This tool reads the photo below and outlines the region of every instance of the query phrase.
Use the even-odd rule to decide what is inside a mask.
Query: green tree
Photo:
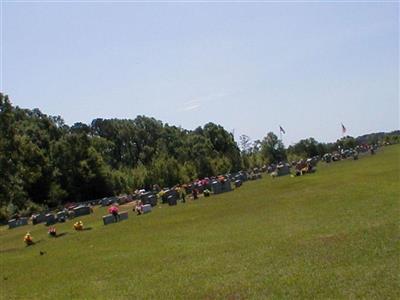
[[[277,163],[286,160],[286,152],[283,144],[274,133],[270,132],[269,132],[265,138],[263,140],[261,144],[261,151],[262,155],[265,159],[268,164],[273,163]]]

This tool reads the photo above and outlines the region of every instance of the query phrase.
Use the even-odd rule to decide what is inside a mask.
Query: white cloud
[[[198,102],[197,104],[193,104],[185,107],[180,110],[181,111],[190,111],[198,109],[200,106],[200,105]]]
[[[202,104],[209,102],[214,102],[222,100],[225,97],[230,95],[229,93],[223,92],[216,92],[218,93],[214,93],[207,95],[195,98],[184,103],[184,107],[179,110],[182,111],[188,111],[195,110],[201,107]]]

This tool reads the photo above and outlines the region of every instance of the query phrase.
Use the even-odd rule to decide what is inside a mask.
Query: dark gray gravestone
[[[153,195],[153,193],[149,191],[147,192],[143,192],[145,193],[140,194],[140,199],[142,202],[143,204],[145,200],[146,202],[147,200],[147,198],[152,195]]]
[[[141,200],[143,204],[149,204],[153,206],[156,206],[157,204],[157,196],[152,192],[146,192],[140,195],[140,200]]]
[[[234,181],[239,180],[243,181],[242,180],[242,175],[240,174],[236,174],[233,179]]]
[[[282,176],[287,175],[290,173],[290,166],[288,164],[284,164],[282,165],[278,165],[277,170],[277,172],[278,176]]]
[[[248,179],[248,174],[245,172],[239,172],[239,174],[240,174],[242,178],[240,179],[243,181],[247,181]]]
[[[8,223],[9,229],[10,229],[22,226],[28,225],[28,218],[23,217],[23,218],[9,220]]]
[[[108,198],[103,198],[101,201],[101,206],[107,206],[111,204],[111,200]]]
[[[66,221],[68,217],[66,213],[63,211],[59,212],[58,212],[56,216],[59,223],[60,222],[64,222]]]
[[[32,224],[35,225],[46,221],[46,217],[44,213],[39,213],[41,214],[36,214],[32,215]]]
[[[115,219],[114,216],[109,214],[110,215],[107,215],[103,216],[103,221],[104,225],[106,225],[110,224],[115,223]]]
[[[237,187],[237,188],[241,186],[242,185],[242,181],[240,180],[236,180],[235,183],[235,187]]]
[[[174,189],[170,189],[166,191],[165,192],[162,197],[163,204],[164,203],[169,203],[169,200],[168,200],[170,196],[171,196],[177,200],[179,197],[179,196],[178,192]]]
[[[220,182],[218,181],[213,181],[211,184],[212,191],[215,195],[216,194],[222,193],[222,186]]]
[[[8,221],[9,230],[10,229],[12,229],[18,227],[18,224],[16,219],[12,219]]]
[[[104,225],[109,225],[107,224],[115,223],[115,219],[113,215],[109,214],[107,215],[106,215],[102,217]]]
[[[75,218],[76,217],[85,215],[89,215],[91,212],[91,211],[89,206],[80,206],[73,209]]]
[[[174,195],[170,195],[169,197],[168,195],[168,202],[169,206],[172,206],[177,205],[177,199]]]
[[[231,182],[228,178],[227,180],[223,181],[225,182],[221,184],[222,188],[222,192],[227,192],[232,191]]]
[[[234,176],[234,180],[241,180],[243,182],[247,180],[248,179],[247,177],[247,173],[241,171]]]
[[[147,205],[148,204],[152,206],[156,206],[157,204],[157,199],[156,195],[152,194],[153,195],[149,195],[147,198],[147,203],[144,203]]]
[[[46,214],[46,226],[52,225],[58,222],[57,221],[57,220],[55,215],[53,214]]]
[[[114,216],[112,214],[108,214],[108,215],[103,216],[103,221],[104,225],[108,225],[114,223],[116,223]],[[119,215],[119,221],[122,221],[128,219],[128,212],[120,212]]]
[[[119,213],[120,221],[127,220],[128,218],[128,212],[126,211],[122,212]]]
[[[75,214],[74,210],[68,210],[67,215],[68,215],[68,219],[74,219],[75,218]]]

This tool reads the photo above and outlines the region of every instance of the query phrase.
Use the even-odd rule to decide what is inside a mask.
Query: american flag
[[[344,123],[341,124],[342,128],[342,134],[345,134],[346,132],[346,127],[342,124]]]

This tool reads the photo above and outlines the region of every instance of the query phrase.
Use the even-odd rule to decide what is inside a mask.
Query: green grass
[[[73,232],[71,221],[56,226],[59,233],[66,232],[65,236],[55,239],[48,238],[45,225],[28,226],[11,230],[0,228],[1,299],[123,299],[215,299],[318,298],[323,299],[352,298],[399,299],[399,202],[400,146],[381,148],[375,156],[364,155],[357,161],[343,161],[327,165],[320,162],[317,173],[297,178],[284,177],[273,179],[267,176],[259,181],[247,182],[236,191],[172,207],[165,206],[155,208],[151,214],[139,216],[130,213],[129,220],[107,226],[102,225],[101,216],[106,213],[104,208],[96,210],[93,215],[81,218],[86,226],[93,229],[82,232]],[[30,230],[37,244],[31,247],[25,247],[22,240],[26,230]],[[46,255],[40,256],[38,251],[46,251]]]

